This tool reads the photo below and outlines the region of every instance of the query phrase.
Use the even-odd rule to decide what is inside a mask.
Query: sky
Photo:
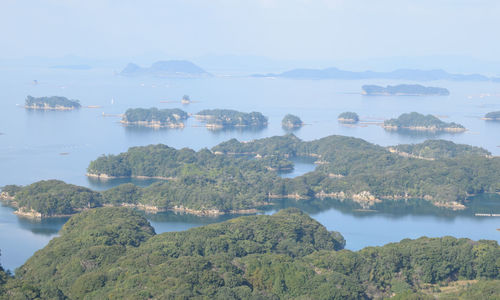
[[[499,33],[500,23],[500,1],[495,0],[247,0],[33,0],[0,0],[0,59],[19,58],[28,56],[57,57],[68,55],[95,58],[130,57],[188,58],[209,55],[247,55],[290,60],[359,60],[375,57],[382,58],[450,55],[471,57],[485,61],[499,61],[500,45]]]

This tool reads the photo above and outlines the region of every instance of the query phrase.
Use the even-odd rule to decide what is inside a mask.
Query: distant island
[[[500,121],[500,111],[496,111],[494,112],[490,112],[485,115],[483,119],[485,120],[496,121]]]
[[[282,120],[282,127],[285,129],[291,129],[298,128],[302,127],[304,123],[302,121],[298,116],[290,114],[287,114]]]
[[[396,119],[392,119],[384,121],[383,127],[388,130],[392,130],[405,129],[423,131],[435,131],[458,132],[462,132],[466,130],[462,125],[453,122],[449,123],[443,122],[438,118],[432,115],[425,115],[415,112],[410,113],[406,113],[401,115]]]
[[[130,63],[118,74],[126,76],[135,76],[144,75],[161,77],[178,78],[193,78],[208,77],[212,76],[212,75],[193,63],[188,61],[182,60],[171,60],[167,61],[159,61],[154,63],[148,68],[141,67],[133,63]]]
[[[209,128],[217,129],[229,127],[263,127],[267,126],[268,119],[259,112],[254,112],[248,113],[240,112],[235,110],[221,109],[207,109],[199,112],[195,115],[195,117],[205,123],[206,127]]]
[[[184,95],[181,100],[181,103],[184,104],[188,104],[192,102],[189,96],[190,95]]]
[[[184,111],[180,109],[162,109],[160,110],[156,108],[142,109],[144,108],[137,108],[133,109],[128,109],[123,116],[121,123],[127,125],[143,126],[147,127],[158,128],[180,128],[184,127],[184,120],[188,119],[188,114]]]
[[[36,97],[28,96],[25,100],[25,108],[29,109],[46,110],[71,110],[80,108],[81,106],[78,100],[71,100],[65,97],[56,96],[48,97]]]
[[[295,69],[277,74],[270,73],[268,74],[254,74],[253,77],[276,77],[292,79],[317,79],[315,80],[328,79],[354,80],[373,79],[386,79],[401,80],[424,81],[442,80],[461,81],[489,81],[494,79],[478,74],[452,74],[440,69],[434,70],[400,69],[389,72],[383,72],[365,71],[359,72],[349,71],[333,68],[319,69],[309,69],[305,68],[301,69]]]
[[[427,87],[420,85],[413,85],[401,84],[403,85],[389,86],[385,87],[374,85],[366,85],[362,86],[362,95],[379,96],[436,96],[446,96],[450,94],[448,90],[444,88],[434,87]]]
[[[340,114],[339,113],[338,120],[339,122],[344,123],[355,123],[359,122],[359,116],[354,112],[344,112]]]

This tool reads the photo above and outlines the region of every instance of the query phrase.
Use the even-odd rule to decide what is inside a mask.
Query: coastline
[[[441,131],[457,133],[460,132],[464,132],[468,129],[464,128],[452,127],[447,127],[439,128],[435,126],[402,126],[386,125],[382,125],[383,128],[387,130],[396,131],[402,129],[412,130],[417,131],[425,131],[436,132]]]
[[[132,122],[121,120],[120,123],[126,126],[139,126],[153,128],[184,128],[185,126],[184,122],[178,123],[162,123],[158,121],[140,121]]]
[[[80,107],[69,107],[57,105],[58,106],[50,106],[45,104],[44,106],[33,105],[29,106],[30,105],[25,105],[24,108],[34,110],[56,110],[65,111],[78,109]]]

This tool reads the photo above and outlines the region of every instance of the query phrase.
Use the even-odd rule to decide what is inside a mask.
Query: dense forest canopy
[[[65,97],[56,96],[46,97],[36,97],[28,96],[25,100],[25,106],[32,108],[45,108],[43,107],[56,108],[58,107],[74,109],[76,108],[80,108],[81,106],[78,100],[71,100]]]
[[[415,128],[426,128],[438,130],[453,129],[461,130],[465,130],[464,126],[453,122],[449,123],[442,121],[438,118],[432,115],[425,115],[415,112],[401,114],[397,119],[392,119],[384,121],[384,127],[406,128],[410,129]]]
[[[152,108],[148,109],[140,108],[136,108],[132,109],[128,109],[125,113],[122,120],[123,123],[132,124],[138,125],[144,122],[148,123],[157,122],[161,125],[180,124],[188,118],[188,114],[184,111],[180,109],[162,109]]]
[[[121,208],[103,208],[89,210],[73,217],[65,224],[58,237],[53,239],[45,248],[37,252],[16,271],[15,277],[3,276],[1,299],[81,299],[86,298],[99,299],[120,298],[143,299],[377,299],[394,296],[404,299],[427,299],[433,295],[470,299],[467,294],[483,300],[499,294],[500,247],[493,241],[474,241],[449,237],[409,239],[379,247],[369,247],[356,252],[343,249],[345,242],[340,233],[327,231],[325,227],[297,209],[283,210],[271,216],[265,215],[242,217],[185,231],[156,234],[145,218],[136,212]],[[473,283],[469,286],[450,292],[441,291],[440,287],[453,284],[459,280]]]
[[[426,87],[421,85],[415,84],[412,85],[408,84],[402,84],[393,86],[389,85],[385,87],[374,85],[366,85],[362,86],[362,90],[364,95],[414,95],[421,96],[436,95],[445,96],[449,95],[449,91],[447,89],[438,87]]]
[[[339,113],[338,120],[341,122],[352,123],[356,123],[359,121],[359,117],[357,113],[353,112],[344,112],[340,114]]]
[[[442,141],[430,141],[414,145],[403,145],[386,148],[353,137],[331,136],[314,141],[304,142],[292,134],[244,142],[233,139],[215,146],[212,150],[175,149],[164,145],[133,147],[121,154],[102,156],[89,164],[88,175],[105,178],[114,177],[152,177],[164,179],[144,188],[126,184],[99,193],[57,181],[43,181],[26,187],[8,186],[3,188],[4,201],[12,204],[12,195],[19,209],[34,210],[46,215],[69,214],[91,207],[106,205],[132,205],[143,209],[166,210],[179,210],[199,214],[239,213],[253,211],[272,204],[276,199],[285,198],[307,200],[327,198],[350,200],[360,208],[376,208],[378,204],[401,199],[423,199],[435,205],[456,209],[466,209],[468,195],[500,192],[500,159],[492,156],[484,149]],[[294,178],[281,178],[277,171],[290,169],[294,164],[289,160],[296,157],[313,157],[317,164],[316,170]]]
[[[472,155],[475,156],[485,156],[483,157],[491,156],[490,152],[482,148],[470,145],[456,144],[450,141],[442,140],[429,140],[418,144],[403,144],[391,147],[392,148],[399,152],[406,153],[416,156],[432,159],[453,158]]]
[[[196,116],[208,125],[227,127],[238,126],[243,126],[260,127],[267,126],[268,119],[259,112],[254,112],[248,113],[240,112],[235,110],[223,109],[206,109],[197,113]]]

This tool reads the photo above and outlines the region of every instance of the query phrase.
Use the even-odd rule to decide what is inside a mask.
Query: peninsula
[[[133,109],[128,109],[123,116],[121,123],[125,125],[141,126],[155,128],[184,128],[184,121],[188,118],[188,114],[184,111],[179,109],[162,109],[160,110],[156,108],[145,109],[141,108],[137,108]]]
[[[288,130],[302,127],[304,124],[300,118],[298,116],[290,114],[288,114],[283,118],[281,123],[283,128]]]
[[[170,78],[196,78],[211,77],[212,75],[203,69],[193,63],[189,61],[183,60],[170,60],[166,61],[159,61],[154,63],[149,67],[141,67],[133,63],[129,63],[119,74],[125,76],[150,76]]]
[[[498,292],[500,277],[498,269],[499,246],[497,242],[485,240],[476,241],[453,237],[408,239],[378,247],[367,247],[358,251],[344,249],[346,242],[341,233],[329,230],[308,215],[295,208],[282,210],[272,215],[245,216],[184,231],[158,234],[144,216],[135,211],[122,208],[97,208],[83,212],[69,219],[54,239],[30,258],[12,275],[0,268],[0,299],[267,299],[405,299],[494,299]]]
[[[29,109],[44,110],[72,110],[80,108],[81,106],[78,100],[71,100],[65,97],[56,96],[46,97],[36,97],[28,96],[25,100],[25,108]]]
[[[432,132],[440,131],[451,132],[455,133],[462,132],[466,131],[465,127],[459,124],[453,122],[449,123],[441,121],[440,119],[432,115],[425,115],[415,112],[410,113],[406,113],[401,115],[396,119],[392,119],[384,121],[383,127],[387,130],[395,130],[404,129],[422,131],[434,131]]]
[[[200,121],[204,122],[207,128],[218,129],[229,127],[263,127],[267,126],[268,119],[259,112],[254,112],[248,113],[240,112],[235,110],[221,109],[207,109],[199,112],[194,116]]]
[[[359,121],[359,116],[354,112],[344,112],[340,114],[339,113],[338,120],[339,122],[344,123],[358,123]]]
[[[494,112],[490,112],[485,115],[483,119],[485,120],[494,121],[500,121],[500,111],[496,111]]]
[[[446,96],[450,94],[448,90],[444,88],[436,87],[427,87],[420,85],[414,84],[416,85],[400,84],[402,85],[390,86],[385,87],[374,85],[366,85],[362,86],[362,94],[370,96]]]
[[[144,188],[128,183],[100,192],[55,181],[41,181],[25,187],[7,186],[2,189],[2,200],[29,217],[46,217],[71,214],[93,207],[106,206],[128,206],[152,212],[170,210],[199,215],[217,215],[255,212],[284,199],[305,201],[329,198],[349,202],[354,208],[383,210],[385,204],[405,205],[405,199],[420,199],[438,207],[456,210],[467,209],[469,195],[500,192],[500,158],[491,156],[485,149],[441,141],[436,141],[413,145],[402,145],[386,148],[356,138],[340,136],[331,136],[312,141],[303,141],[291,134],[246,142],[240,142],[234,139],[222,143],[209,150],[176,149],[163,145],[133,147],[121,154],[102,156],[91,162],[87,170],[88,175],[99,178],[128,178],[135,177],[164,179]],[[316,170],[294,178],[282,178],[277,171],[293,168],[292,158],[315,157],[317,164]]]

